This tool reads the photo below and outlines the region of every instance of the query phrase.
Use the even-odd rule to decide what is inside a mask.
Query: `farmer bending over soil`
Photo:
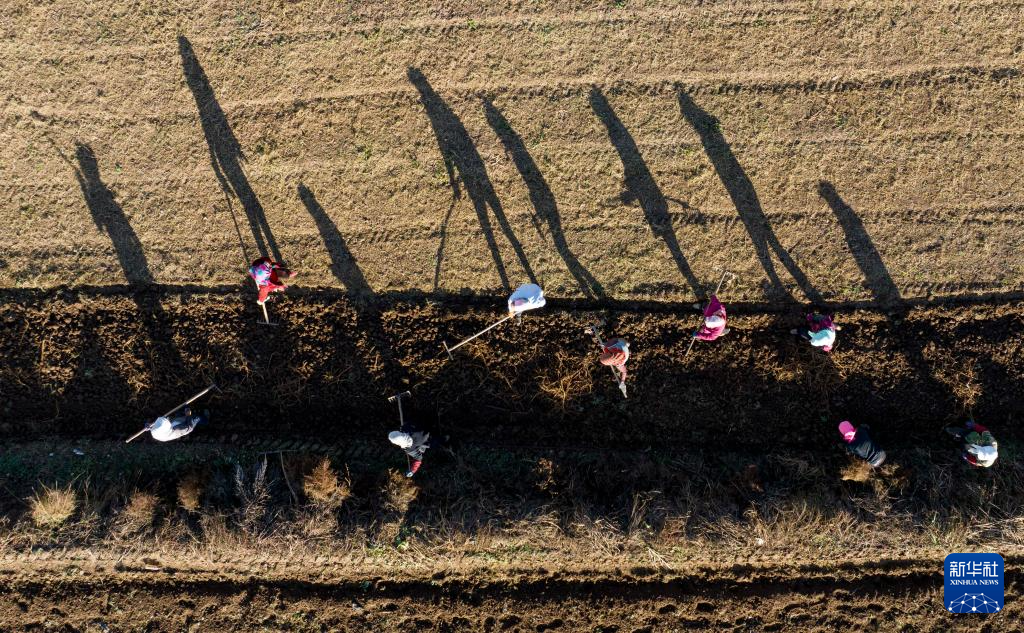
[[[701,328],[693,335],[696,339],[704,341],[712,341],[729,333],[730,329],[726,327],[726,311],[725,306],[721,303],[716,295],[711,295],[710,300],[707,306],[703,308],[704,322]],[[700,304],[693,304],[696,309],[701,309]]]
[[[154,440],[165,442],[174,440],[189,434],[198,426],[208,422],[209,412],[204,410],[201,414],[195,414],[187,407],[182,411],[180,416],[170,417],[161,416],[146,426]]]
[[[258,288],[258,296],[257,303],[261,305],[265,303],[272,292],[282,292],[288,287],[280,279],[293,279],[297,273],[286,268],[282,263],[273,261],[267,257],[261,257],[253,262],[249,270],[249,276],[253,278]]]
[[[615,338],[605,341],[601,351],[599,359],[601,364],[613,367],[619,371],[621,377],[621,381],[625,382],[627,375],[626,363],[630,357],[629,348],[629,343],[623,339],[619,338]]]
[[[834,323],[832,314],[822,314],[813,312],[806,315],[807,326],[791,330],[791,334],[794,334],[810,342],[812,346],[817,347],[826,352],[830,352],[835,344],[836,333],[840,328]]]
[[[404,423],[400,430],[390,432],[388,438],[394,444],[403,449],[409,458],[409,468],[405,476],[411,478],[420,468],[425,451],[430,447],[430,434],[420,430],[410,423]]]
[[[984,426],[977,423],[972,420],[968,420],[965,425],[966,428],[948,427],[944,430],[953,436],[960,446],[963,459],[973,466],[978,467],[991,467],[998,457],[998,444],[990,431]]]
[[[871,466],[876,468],[882,465],[886,458],[885,450],[880,449],[870,436],[870,426],[862,425],[858,428],[853,426],[849,421],[844,421],[839,424],[839,430],[847,444],[846,449],[848,453],[866,461]]]

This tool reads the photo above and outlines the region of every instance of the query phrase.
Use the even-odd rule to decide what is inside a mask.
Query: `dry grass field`
[[[231,3],[36,3],[13,0],[2,8],[3,165],[0,217],[8,229],[3,285],[235,283],[245,262],[261,252],[278,255],[303,271],[302,284],[369,292],[420,290],[491,292],[534,276],[555,296],[688,301],[725,266],[741,276],[734,299],[823,298],[837,301],[1018,293],[1024,284],[1021,173],[1014,158],[1022,153],[1022,5],[1014,2],[511,2],[379,3],[271,2]]]
[[[949,551],[996,549],[1014,564],[1024,559],[1024,461],[1019,458],[1024,321],[1024,126],[1024,1],[522,1],[7,1],[0,6],[0,220],[6,228],[0,262],[0,630],[285,630],[890,631],[1013,630],[1021,627],[1016,570],[1007,569],[1007,610],[982,625],[941,612],[941,559]],[[388,475],[403,459],[384,439],[396,415],[384,397],[411,388],[410,413],[451,435],[451,453],[436,451],[413,484]],[[214,380],[211,426],[174,445],[122,444],[144,421]],[[245,267],[260,254],[282,259],[300,272],[293,289],[270,305],[278,328],[258,327]],[[1002,455],[991,472],[965,470],[940,429],[970,414],[994,427]],[[683,357],[697,314],[689,308],[728,268],[738,276],[724,291],[735,333]],[[623,402],[581,328],[597,314],[633,343],[631,398]],[[543,285],[550,303],[447,359],[440,347],[500,317],[508,289],[531,279]],[[890,468],[869,476],[852,471],[836,443],[835,422],[869,423],[890,455]],[[844,327],[834,355],[814,354],[787,335],[806,303],[831,305]]]

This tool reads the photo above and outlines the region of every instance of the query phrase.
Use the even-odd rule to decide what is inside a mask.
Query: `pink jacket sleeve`
[[[712,295],[709,304],[704,310],[704,314],[705,318],[715,315],[720,316],[726,320],[726,311],[724,305],[718,300],[717,296]],[[725,324],[719,327],[713,328],[709,328],[703,323],[701,328],[697,333],[697,338],[706,341],[711,341],[716,339],[721,335],[725,328]]]

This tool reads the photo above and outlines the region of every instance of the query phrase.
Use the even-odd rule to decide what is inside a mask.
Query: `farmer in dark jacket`
[[[849,421],[844,421],[839,424],[839,430],[847,444],[847,452],[864,460],[872,467],[880,467],[886,459],[886,453],[875,444],[870,435],[870,427],[866,424],[858,428],[853,426]]]
[[[391,442],[404,450],[410,460],[409,469],[406,473],[406,477],[412,477],[420,468],[425,451],[430,447],[430,434],[419,429],[409,423],[405,423],[400,430],[390,432],[388,437]]]

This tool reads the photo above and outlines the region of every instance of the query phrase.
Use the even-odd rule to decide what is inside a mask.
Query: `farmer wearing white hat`
[[[543,307],[546,303],[546,299],[540,286],[533,284],[524,284],[518,288],[508,299],[508,308],[510,315],[514,315],[517,323],[521,323],[522,314],[527,311]]]
[[[824,314],[813,312],[806,314],[807,326],[791,330],[791,333],[807,341],[813,346],[827,352],[831,352],[836,340],[836,333],[840,328],[834,322],[832,314]]]
[[[189,434],[198,426],[208,421],[208,412],[205,411],[201,414],[193,414],[190,408],[185,408],[180,416],[170,418],[163,416],[157,418],[146,426],[154,440],[164,442],[171,441]]]
[[[887,457],[884,450],[880,449],[870,436],[870,426],[862,425],[858,428],[853,426],[849,421],[842,421],[839,425],[839,429],[847,446],[847,452],[864,460],[872,467],[880,467]]]
[[[973,466],[978,467],[991,467],[995,462],[998,456],[998,443],[988,428],[969,419],[964,428],[950,427],[945,428],[960,444],[963,459]]]
[[[730,331],[726,326],[727,320],[725,306],[721,303],[716,295],[711,295],[709,303],[703,310],[704,320],[701,329],[694,333],[694,338],[704,341],[712,341],[726,334]],[[700,308],[700,304],[695,304],[695,307]]]
[[[410,459],[409,469],[406,473],[406,477],[412,477],[420,468],[426,449],[430,448],[430,434],[419,430],[409,424],[404,424],[400,430],[389,432],[388,440],[403,450]]]

